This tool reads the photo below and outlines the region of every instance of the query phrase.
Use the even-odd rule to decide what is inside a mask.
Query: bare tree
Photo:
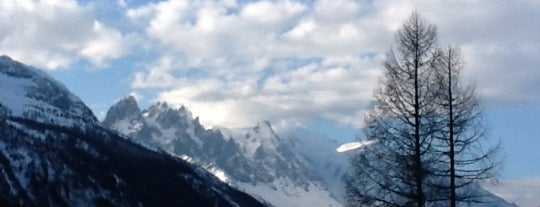
[[[447,187],[449,191],[449,202],[451,207],[455,207],[458,202],[479,202],[478,195],[467,191],[460,191],[461,194],[456,193],[458,189],[463,188],[473,183],[474,181],[492,178],[497,165],[495,157],[499,145],[491,147],[486,143],[486,129],[483,125],[482,110],[480,102],[473,86],[463,84],[460,78],[462,69],[464,64],[458,48],[449,47],[439,53],[439,59],[436,82],[438,89],[439,106],[438,113],[440,117],[440,125],[437,138],[439,139],[435,148],[440,151],[442,163],[438,169],[439,175],[447,177],[449,183],[441,183],[441,187]]]
[[[437,37],[435,26],[426,23],[414,12],[403,25],[396,35],[397,46],[387,53],[387,57],[383,65],[385,70],[381,88],[375,93],[375,101],[371,109],[367,113],[365,121],[365,136],[371,140],[377,140],[377,144],[366,149],[353,159],[353,166],[355,173],[347,186],[348,198],[351,205],[378,206],[403,206],[407,205],[424,206],[427,200],[431,199],[430,192],[425,186],[431,186],[426,178],[430,175],[438,159],[431,150],[438,124],[437,109],[437,88],[435,79],[438,60]]]

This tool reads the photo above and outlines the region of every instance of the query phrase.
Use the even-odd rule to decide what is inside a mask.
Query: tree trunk
[[[449,108],[449,121],[448,125],[449,129],[449,144],[450,150],[449,154],[450,162],[450,207],[456,207],[456,195],[455,172],[455,158],[454,141],[455,143],[454,136],[454,118],[453,107],[454,103],[453,102],[452,79],[452,68],[451,61],[448,61],[447,70],[448,68],[448,96],[449,104],[448,102]],[[452,51],[453,50],[449,49],[449,57],[452,57]]]

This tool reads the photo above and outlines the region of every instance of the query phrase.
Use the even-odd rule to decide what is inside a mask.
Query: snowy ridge
[[[61,84],[54,80],[43,72],[15,61],[6,56],[0,56],[0,105],[7,109],[10,116],[32,119],[44,123],[55,124],[65,126],[84,126],[97,124],[97,120],[89,108],[77,97],[69,91]]]
[[[183,106],[178,109],[174,109],[170,107],[165,103],[158,103],[154,105],[147,110],[142,113],[144,120],[148,125],[153,127],[157,129],[157,131],[162,132],[161,136],[153,136],[154,140],[158,142],[164,142],[164,144],[169,144],[179,137],[176,133],[187,133],[188,137],[200,148],[202,147],[203,143],[200,139],[194,132],[196,123],[195,124],[191,112],[187,111]],[[186,127],[186,131],[181,131],[177,128],[174,124],[180,124]],[[171,121],[173,121],[173,118],[175,123],[172,124],[162,124]]]
[[[250,159],[254,159],[257,151],[263,149],[267,151],[275,151],[279,144],[279,138],[274,131],[271,126],[269,122],[265,121],[258,123],[254,128],[228,129],[222,128],[220,130],[227,139],[233,139],[240,147],[245,156],[246,156]]]

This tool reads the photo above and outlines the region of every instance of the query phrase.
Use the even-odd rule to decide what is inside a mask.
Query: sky
[[[103,118],[109,106],[127,95],[135,95],[143,108],[157,101],[165,101],[176,106],[186,105],[205,126],[244,127],[254,126],[258,121],[269,120],[276,129],[303,127],[343,141],[361,137],[362,117],[380,80],[385,53],[393,46],[395,32],[412,11],[417,11],[427,22],[437,25],[440,46],[459,46],[465,60],[464,79],[476,85],[485,109],[485,116],[491,142],[501,141],[503,166],[500,172],[501,184],[491,190],[525,206],[539,205],[540,199],[536,196],[540,190],[540,140],[539,136],[540,110],[540,1],[534,0],[356,0],[283,0],[261,1],[223,0],[165,0],[161,1],[143,0],[1,0],[0,5],[0,52],[22,62],[41,68],[64,84],[88,104],[99,118]]]

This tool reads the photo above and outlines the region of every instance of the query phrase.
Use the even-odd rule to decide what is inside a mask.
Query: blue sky
[[[105,115],[107,108],[120,98],[134,93],[144,108],[156,101],[166,101],[176,106],[185,105],[207,126],[243,127],[250,126],[261,120],[270,120],[276,128],[303,127],[345,141],[361,135],[363,111],[369,102],[380,77],[384,53],[392,46],[394,33],[411,11],[416,10],[428,21],[438,26],[439,42],[442,46],[450,44],[461,47],[466,64],[464,72],[465,79],[475,82],[485,106],[486,123],[494,140],[500,139],[503,145],[504,165],[501,175],[504,185],[531,191],[499,192],[526,205],[540,201],[528,199],[523,196],[540,190],[540,150],[535,149],[540,145],[538,124],[540,120],[540,29],[537,22],[540,17],[540,2],[533,0],[503,1],[479,0],[474,1],[386,0],[367,1],[337,0],[298,1],[292,0],[254,1],[220,0],[193,1],[181,0],[148,1],[144,0],[49,0],[2,0],[0,4],[0,52],[20,61],[42,68],[77,94],[101,117]]]

